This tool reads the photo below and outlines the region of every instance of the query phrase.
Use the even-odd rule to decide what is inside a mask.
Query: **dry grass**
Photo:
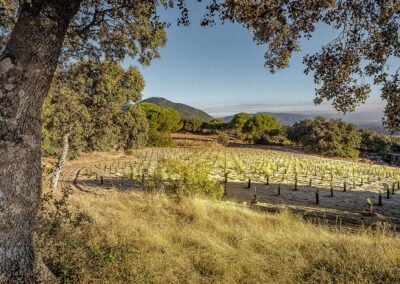
[[[73,231],[69,226],[54,237],[54,243],[41,248],[46,262],[64,282],[99,283],[292,283],[400,283],[400,238],[387,233],[363,230],[356,234],[347,234],[339,229],[333,231],[321,226],[309,224],[288,213],[273,215],[257,212],[235,203],[214,201],[206,199],[171,196],[138,192],[123,193],[112,191],[99,195],[75,193],[70,198],[73,210],[85,211],[94,219],[94,223]]]

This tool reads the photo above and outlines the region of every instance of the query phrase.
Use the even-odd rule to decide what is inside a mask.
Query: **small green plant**
[[[373,209],[372,204],[372,202],[368,197],[367,201],[369,208],[369,215],[372,215],[372,207]]]

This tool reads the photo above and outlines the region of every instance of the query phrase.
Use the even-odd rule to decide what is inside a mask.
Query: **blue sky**
[[[303,51],[292,58],[290,67],[271,75],[264,65],[264,53],[267,46],[257,46],[252,40],[252,36],[247,30],[236,24],[217,25],[213,27],[201,27],[200,23],[203,13],[202,5],[193,1],[189,6],[191,23],[190,27],[176,26],[176,19],[179,14],[177,10],[160,10],[161,18],[172,23],[167,32],[168,40],[166,47],[161,50],[161,59],[154,60],[150,67],[139,67],[146,82],[146,87],[143,93],[143,98],[154,97],[164,97],[172,101],[186,104],[200,108],[217,117],[228,115],[243,111],[248,112],[268,111],[279,112],[333,112],[333,109],[328,102],[316,107],[313,103],[315,85],[312,76],[304,76],[303,69],[302,59],[305,54],[316,52],[322,45],[334,37],[333,30],[326,26],[319,26],[312,40],[302,42]],[[357,111],[380,111],[383,107],[378,90],[373,87],[373,93],[367,104]],[[134,64],[135,62],[128,60],[124,64]]]

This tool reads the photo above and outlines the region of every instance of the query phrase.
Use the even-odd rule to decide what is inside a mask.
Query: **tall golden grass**
[[[66,225],[49,240],[42,241],[39,246],[42,257],[50,268],[63,282],[80,283],[386,283],[400,283],[400,241],[397,235],[382,231],[363,229],[356,233],[349,233],[339,228],[333,230],[321,225],[310,224],[288,213],[270,214],[260,213],[233,202],[217,201],[194,197],[183,197],[137,192],[124,193],[112,191],[99,194],[74,193],[69,199],[72,211],[87,212],[94,221],[90,224],[75,227]]]

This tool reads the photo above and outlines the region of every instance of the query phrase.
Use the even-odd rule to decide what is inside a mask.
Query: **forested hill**
[[[210,121],[213,117],[203,111],[187,105],[179,103],[175,103],[164,98],[156,97],[152,97],[141,101],[143,102],[152,103],[164,108],[165,108],[169,107],[177,110],[180,116],[180,117],[191,118],[196,118],[201,119],[205,121]]]

